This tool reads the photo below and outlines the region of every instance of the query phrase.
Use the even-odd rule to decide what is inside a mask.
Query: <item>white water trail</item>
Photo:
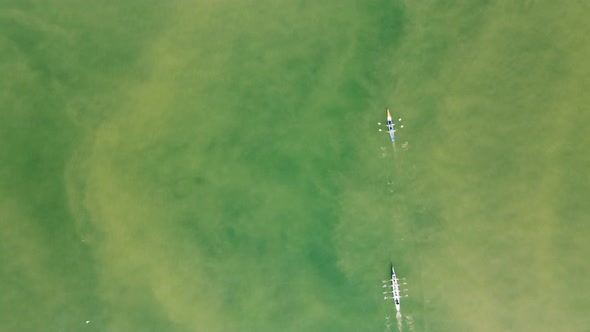
[[[400,312],[397,312],[396,317],[397,322],[398,332],[402,332],[402,316]]]

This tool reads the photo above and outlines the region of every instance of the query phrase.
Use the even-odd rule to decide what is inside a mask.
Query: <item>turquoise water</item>
[[[402,331],[584,331],[589,324],[587,245],[589,138],[586,134],[590,45],[587,33],[588,5],[530,1],[511,3],[472,2],[450,6],[443,2],[294,1],[278,5],[270,1],[160,2],[128,1],[123,4],[95,5],[85,2],[6,2],[0,12],[0,136],[0,291],[0,331],[384,331],[387,316],[393,316],[393,304],[382,299],[381,279],[387,279],[390,262],[407,282],[407,298],[402,299]],[[384,118],[386,106],[404,119],[395,148],[375,124]]]

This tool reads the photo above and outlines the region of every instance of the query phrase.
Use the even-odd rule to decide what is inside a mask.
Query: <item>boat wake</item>
[[[386,332],[390,332],[391,330],[390,326],[391,326],[390,316],[386,316],[385,319],[386,319],[385,324],[386,328],[385,330]]]
[[[398,332],[403,332],[403,317],[401,313],[397,311],[396,315],[396,319],[397,327]],[[386,332],[391,332],[391,324],[392,326],[391,316],[386,316],[385,319]],[[409,331],[414,331],[413,322],[413,321],[410,316],[405,316],[406,320],[406,325],[410,326],[409,327]]]
[[[403,332],[404,330],[404,326],[406,326],[408,332],[413,332],[415,331],[414,320],[412,316],[411,315],[407,315],[403,316],[400,312],[396,312],[396,320],[397,328],[398,332]],[[392,326],[391,316],[386,316],[385,319],[386,332],[391,332],[391,324]]]
[[[397,322],[398,332],[402,332],[402,316],[400,312],[397,312],[396,317]]]
[[[382,146],[380,147],[381,151],[381,155],[384,160],[385,158],[386,166],[388,171],[387,171],[385,176],[386,178],[388,190],[391,193],[393,193],[394,189],[393,187],[394,183],[393,181],[391,172],[389,170],[394,166],[392,158],[388,158],[388,155],[386,147]]]

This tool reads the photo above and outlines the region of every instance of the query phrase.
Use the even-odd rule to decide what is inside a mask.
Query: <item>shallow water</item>
[[[587,245],[588,143],[586,132],[590,49],[585,27],[589,7],[528,0],[519,4],[417,5],[413,2],[299,2],[277,5],[272,1],[156,4],[128,1],[123,5],[34,5],[15,1],[0,15],[2,78],[0,124],[1,291],[0,330],[12,331],[382,331],[386,316],[393,317],[393,303],[383,301],[381,285],[392,262],[408,287],[402,302],[402,331],[584,330],[588,326]],[[404,121],[395,148],[377,128],[388,107]]]

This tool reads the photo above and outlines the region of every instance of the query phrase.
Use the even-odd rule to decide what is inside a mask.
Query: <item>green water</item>
[[[588,244],[590,137],[587,133],[590,77],[589,5],[584,2],[520,1],[473,1],[449,6],[446,1],[248,1],[131,1],[104,3],[56,1],[5,1],[0,8],[0,331],[384,331],[385,316],[393,315],[393,303],[383,301],[381,284],[392,261],[400,277],[406,278],[408,298],[402,299],[403,331],[586,331],[590,323]],[[386,106],[404,119],[395,149],[375,123],[384,120]]]

